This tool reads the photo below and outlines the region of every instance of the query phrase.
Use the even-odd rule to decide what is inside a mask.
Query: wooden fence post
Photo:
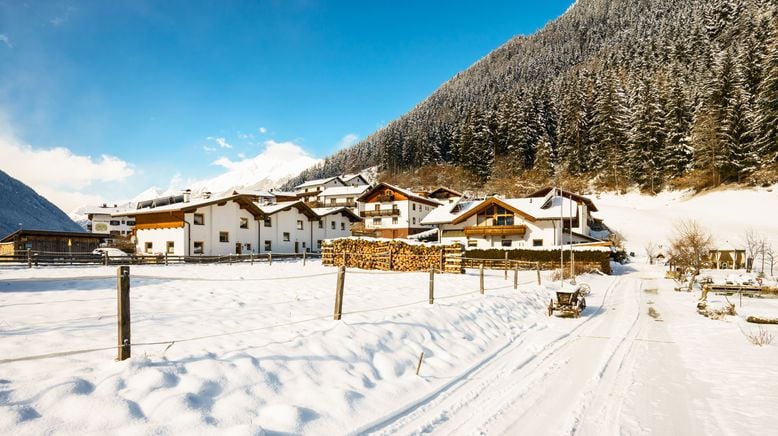
[[[268,252],[268,255],[269,265],[272,266],[272,252]]]
[[[484,289],[484,266],[482,262],[479,266],[480,282],[480,293],[483,294],[484,294],[485,290]]]
[[[254,261],[253,251],[250,255],[250,264],[253,265]]]
[[[540,265],[540,262],[536,262],[537,277],[538,285],[541,285]]]
[[[130,290],[130,271],[129,266],[121,266],[117,268],[117,280],[118,322],[118,353],[117,360],[125,360],[131,356],[130,339],[131,328],[130,319],[130,300],[129,296]]]
[[[334,313],[334,320],[341,320],[342,313],[343,295],[344,284],[345,274],[345,266],[341,266],[338,270],[337,280],[336,287],[336,295]]]
[[[429,286],[429,304],[434,304],[434,269],[432,268],[430,269]]]
[[[388,270],[391,271],[392,271],[392,252],[390,247],[389,255]]]
[[[504,280],[507,280],[508,278],[508,270],[510,266],[510,262],[508,260],[508,253],[506,250],[505,255],[505,263],[504,276]]]
[[[306,264],[307,258],[307,254],[304,250],[302,258],[303,262],[303,266],[307,265]]]
[[[445,246],[441,246],[441,251],[440,266],[439,270],[441,273],[445,272]]]
[[[168,258],[168,254],[169,253],[165,252],[164,257],[164,262],[165,266],[168,266],[169,265]]]
[[[232,264],[233,257],[232,253],[229,253],[228,256],[228,262],[231,266]]]
[[[514,290],[518,289],[518,273],[519,269],[518,262],[517,262],[514,268]]]
[[[109,256],[107,251],[104,251],[103,254],[103,260],[104,266],[108,266],[109,264]]]
[[[32,268],[32,258],[31,249],[28,248],[26,251],[27,260],[28,268]]]
[[[420,354],[419,360],[417,366],[416,375],[420,375],[419,374],[422,363],[424,354],[423,350]]]

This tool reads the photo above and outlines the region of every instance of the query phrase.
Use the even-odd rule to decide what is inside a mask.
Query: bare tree
[[[773,269],[776,263],[776,258],[778,254],[773,248],[772,245],[767,245],[764,249],[763,254],[762,252],[763,257],[767,259],[770,267],[770,277],[774,277]]]
[[[691,290],[696,276],[699,275],[700,270],[708,265],[709,261],[709,254],[712,242],[712,237],[710,233],[695,221],[689,220],[676,223],[675,228],[675,234],[670,243],[670,256],[673,265],[680,268],[683,274],[691,273],[689,288]]]
[[[746,231],[745,238],[747,258],[750,259],[750,264],[747,259],[747,271],[751,272],[756,259],[761,252],[764,246],[764,236],[757,233],[753,228],[750,228]]]
[[[653,264],[655,259],[658,253],[657,252],[658,248],[656,243],[654,241],[650,241],[645,244],[644,249],[647,256],[650,264]]]

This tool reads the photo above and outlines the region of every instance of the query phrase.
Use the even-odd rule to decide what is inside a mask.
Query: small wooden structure
[[[5,251],[9,251],[8,255],[20,254],[29,250],[40,252],[73,253],[88,253],[99,247],[102,241],[110,236],[107,234],[102,234],[82,232],[71,232],[39,230],[20,229],[4,237],[0,243],[7,244]],[[12,247],[13,252],[7,248]]]
[[[552,298],[548,307],[548,315],[551,316],[555,310],[564,313],[573,314],[577,319],[582,311],[582,310],[586,308],[586,302],[580,287],[576,287],[574,290],[562,291],[556,291],[557,299],[556,303]]]

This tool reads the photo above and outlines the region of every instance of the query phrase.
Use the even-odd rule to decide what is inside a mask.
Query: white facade
[[[405,238],[412,234],[431,229],[433,227],[422,222],[425,216],[441,204],[437,201],[422,197],[410,191],[387,184],[380,184],[366,192],[358,200],[359,215],[364,219],[365,230],[376,232],[378,236],[392,238]]]
[[[121,205],[116,205],[110,206],[106,205],[91,207],[87,208],[84,212],[88,219],[87,230],[93,233],[108,234],[112,236],[129,236],[132,232],[135,222],[134,220],[127,217],[113,217],[112,214],[123,212],[135,208],[132,203]]]
[[[467,201],[442,206],[426,217],[424,223],[434,225],[439,229],[440,240],[444,243],[458,242],[471,249],[484,249],[499,248],[503,249],[557,247],[561,244],[569,244],[572,237],[573,243],[587,243],[599,241],[590,236],[589,221],[591,217],[586,203],[565,197],[555,196],[550,192],[545,197],[514,199],[504,199],[490,198],[485,200]]]
[[[332,177],[332,178],[312,180],[299,185],[294,188],[294,192],[298,195],[302,194],[319,192],[332,187],[340,187],[345,186],[342,180],[338,177]]]

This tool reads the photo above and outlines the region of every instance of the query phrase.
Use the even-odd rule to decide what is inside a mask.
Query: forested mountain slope
[[[349,149],[342,150],[290,182],[333,175],[378,165],[385,171],[397,172],[443,163],[463,166],[482,182],[502,175],[506,167],[513,177],[529,170],[548,177],[556,172],[581,177],[611,187],[637,185],[646,191],[659,191],[671,181],[690,177],[705,185],[743,181],[766,183],[777,173],[778,144],[778,0],[579,0],[562,16],[530,37],[517,36],[450,80],[412,110]]]

